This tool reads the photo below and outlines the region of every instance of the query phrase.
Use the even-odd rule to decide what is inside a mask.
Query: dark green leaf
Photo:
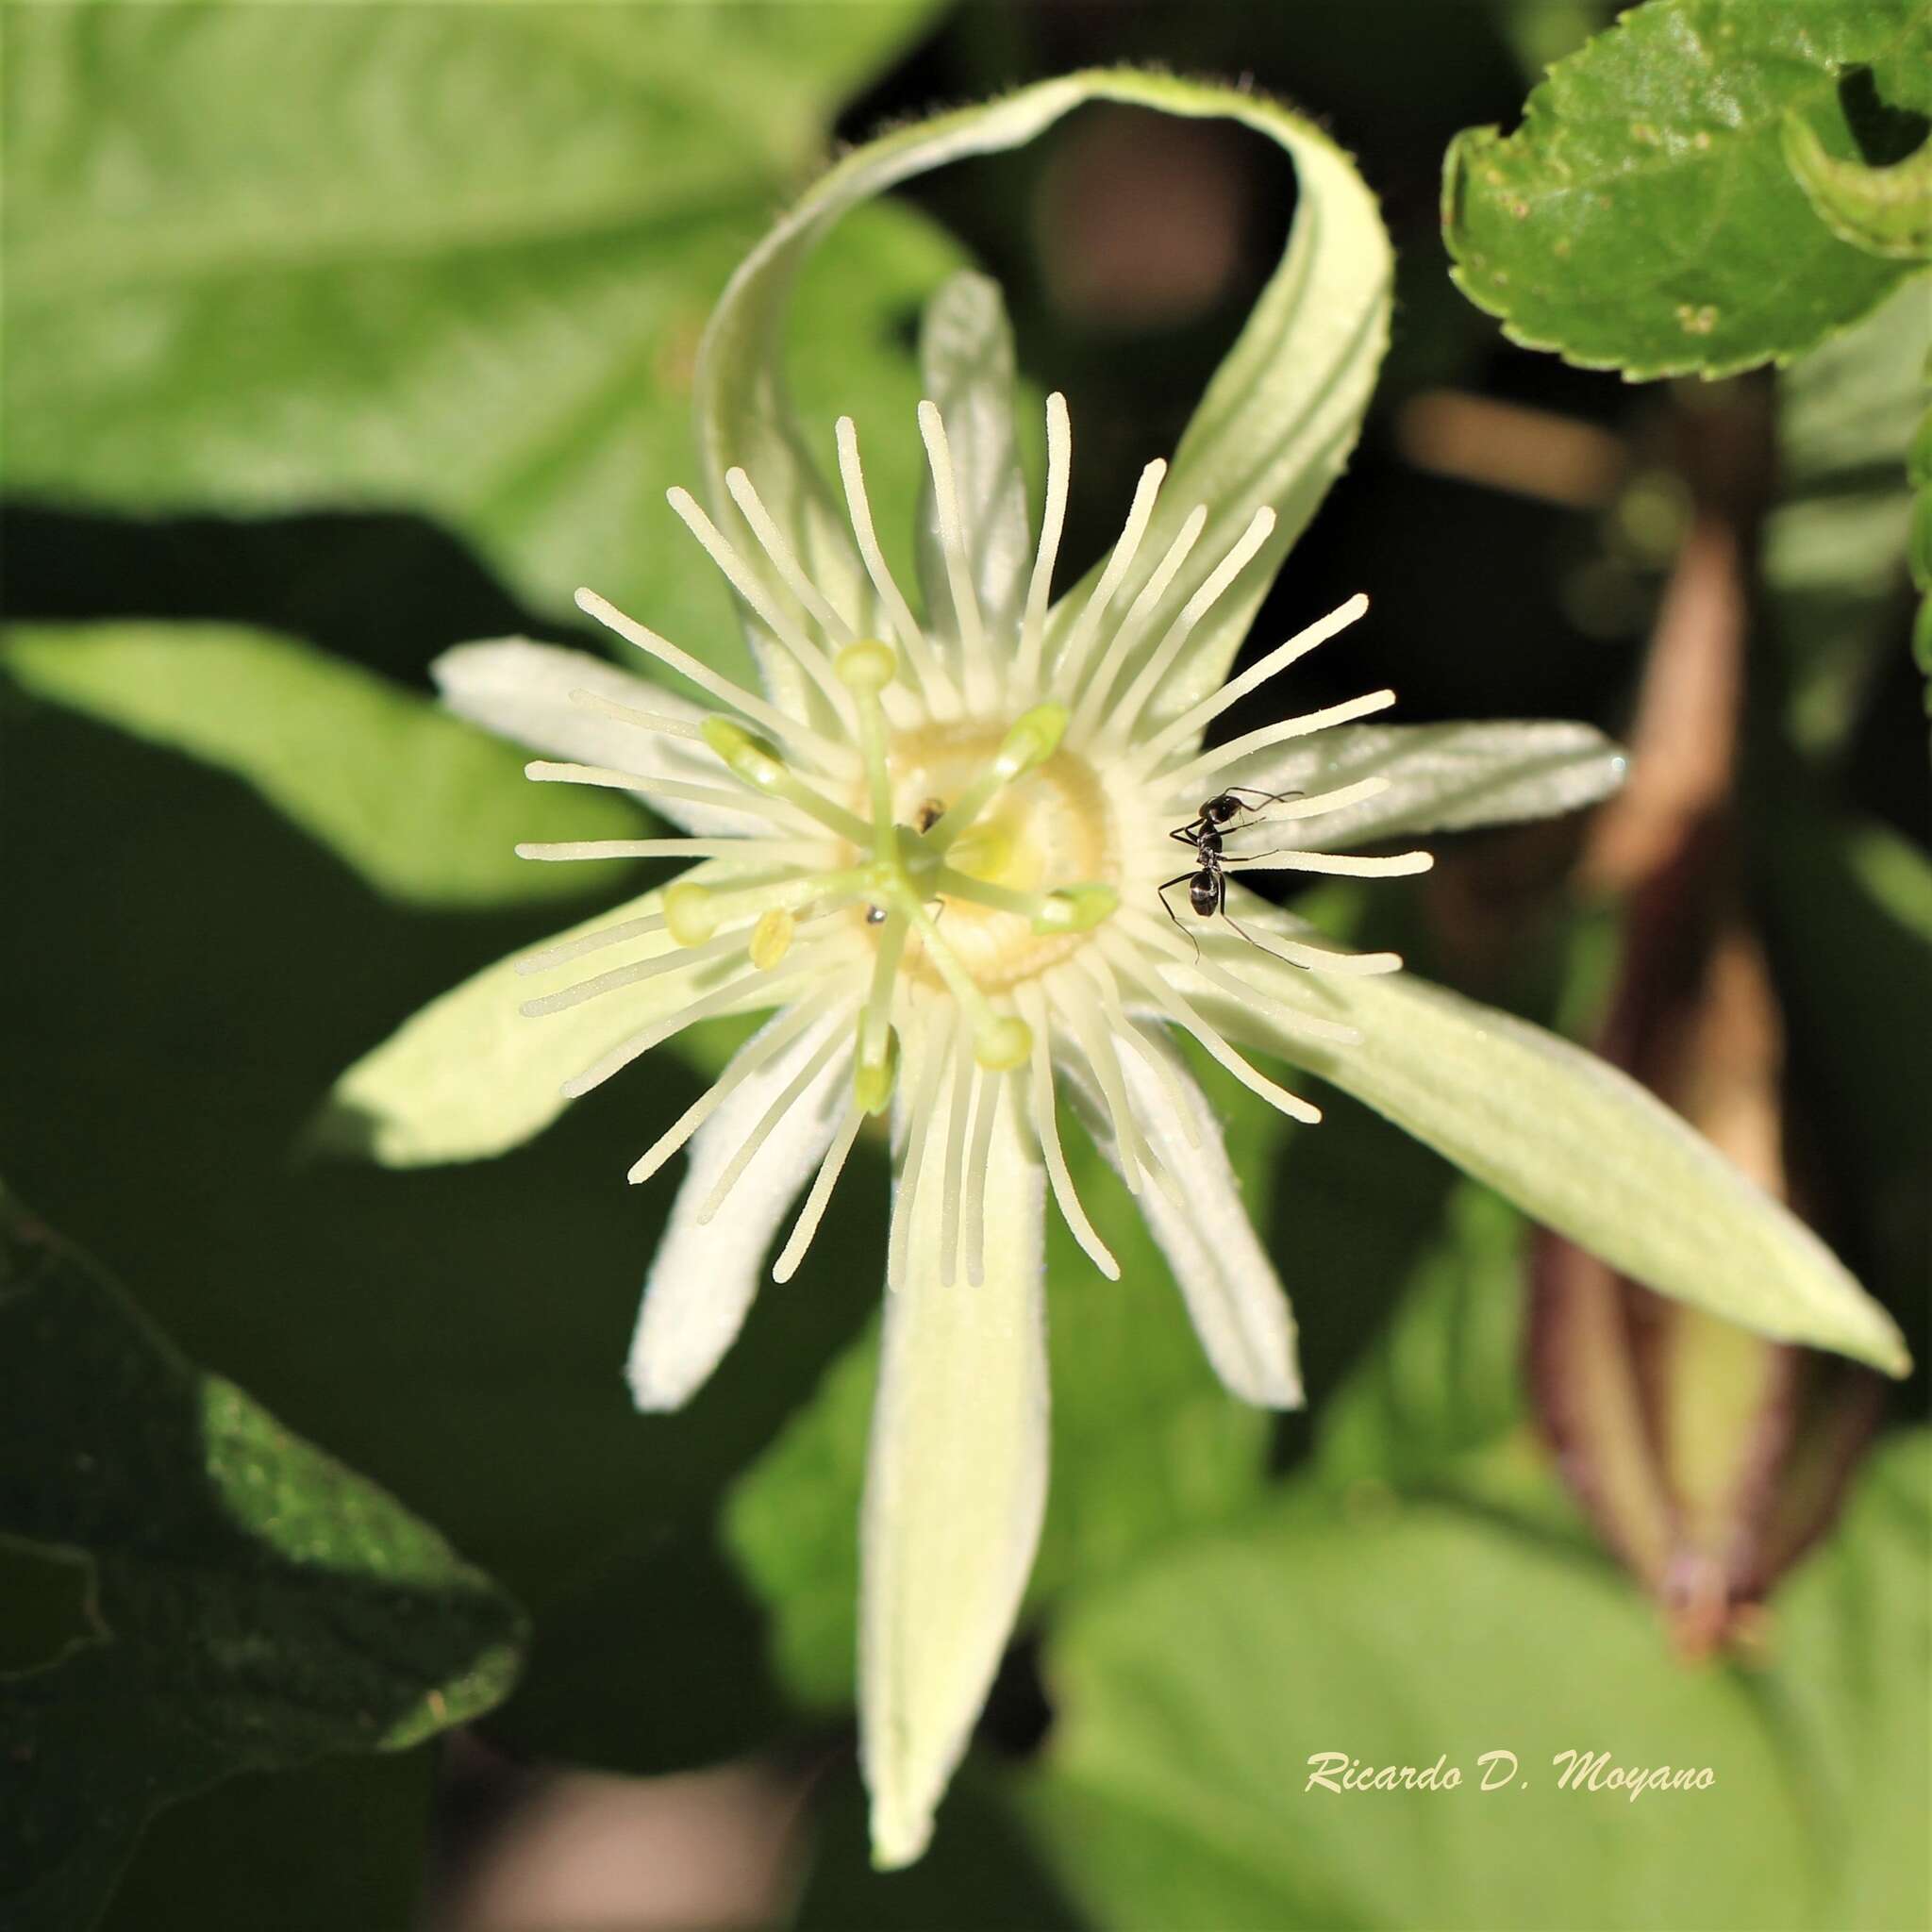
[[[0,1531],[24,1542],[84,1554],[92,1565],[92,1641],[0,1687],[0,1721],[8,1781],[1,1867],[13,1926],[64,1928],[90,1922],[148,1814],[236,1771],[297,1764],[326,1752],[400,1750],[489,1707],[508,1690],[521,1648],[521,1617],[495,1587],[384,1492],[284,1429],[230,1382],[190,1369],[87,1261],[19,1210],[0,1203]]]
[[[1468,129],[1451,148],[1445,166],[1442,216],[1458,285],[1520,343],[1641,378],[1696,372],[1712,376],[1804,353],[1874,307],[1909,270],[1844,242],[1818,216],[1784,158],[1785,117],[1797,113],[1840,158],[1851,158],[1873,114],[1863,106],[1865,90],[1902,119],[1932,108],[1932,8],[1924,0],[1649,0],[1555,68],[1529,97],[1519,130]]]

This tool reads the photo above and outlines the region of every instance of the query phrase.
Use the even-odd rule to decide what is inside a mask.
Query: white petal
[[[1147,1051],[1166,1058],[1174,1080],[1164,1079],[1129,1042],[1120,1054],[1127,1092],[1154,1153],[1177,1184],[1172,1193],[1158,1186],[1143,1188],[1138,1204],[1178,1284],[1204,1350],[1230,1391],[1256,1406],[1279,1408],[1300,1407],[1303,1394],[1296,1358],[1295,1328],[1286,1293],[1249,1222],[1214,1114],[1196,1082],[1164,1039],[1142,1031],[1138,1036]],[[1176,1108],[1176,1095],[1184,1099],[1195,1131],[1192,1144]]]
[[[838,1126],[851,1075],[850,1055],[836,1055],[780,1119],[708,1223],[697,1219],[724,1170],[766,1112],[834,1029],[854,1025],[851,1011],[840,1008],[813,1025],[738,1087],[691,1140],[689,1167],[650,1270],[628,1359],[627,1377],[638,1407],[652,1411],[678,1408],[708,1376],[741,1327],[778,1226],[819,1164]]]
[[[887,1300],[879,1385],[870,1443],[861,1530],[860,1723],[862,1761],[872,1801],[873,1857],[884,1869],[908,1864],[925,1848],[937,1805],[970,1737],[1017,1614],[1043,1519],[1048,1460],[1048,1400],[1042,1290],[1042,1173],[1022,1132],[1008,1080],[991,1142],[983,1281],[940,1283],[941,1192],[930,1163],[915,1195],[906,1277]],[[950,1071],[933,1106],[941,1118],[948,1103]]]
[[[635,710],[697,726],[708,714],[704,708],[655,682],[635,676],[591,654],[518,638],[460,645],[445,652],[429,667],[447,708],[498,735],[550,756],[658,778],[718,785],[724,780],[719,759],[701,742],[626,724],[574,701],[573,691],[587,691]],[[653,795],[647,808],[691,833],[734,835],[755,829],[743,815]]]

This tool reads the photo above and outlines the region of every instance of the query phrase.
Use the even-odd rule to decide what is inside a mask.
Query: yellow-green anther
[[[896,1083],[900,1063],[899,1037],[896,1030],[889,1027],[885,1033],[882,1050],[878,1058],[871,1060],[860,1058],[855,1066],[854,1083],[855,1100],[863,1112],[875,1116],[884,1111],[890,1101]]]
[[[792,912],[784,907],[772,907],[762,913],[754,926],[748,948],[751,964],[759,971],[769,971],[779,963],[791,947],[796,927],[796,921]]]
[[[1002,1072],[1025,1064],[1032,1051],[1032,1031],[1024,1021],[1013,1015],[991,1014],[975,1027],[974,1041],[974,1058],[979,1067],[986,1071]]]
[[[731,720],[715,714],[705,719],[700,730],[705,742],[746,787],[786,801],[842,837],[861,844],[871,841],[872,830],[862,820],[795,777],[772,747]]]
[[[677,883],[668,888],[662,904],[667,931],[679,946],[695,946],[714,936],[720,922],[721,910],[712,892],[705,887],[690,883]]]
[[[1009,728],[991,762],[969,782],[943,815],[924,835],[928,846],[942,853],[963,831],[1004,786],[1050,758],[1058,746],[1069,721],[1067,708],[1049,700],[1026,710]]]
[[[835,660],[835,670],[841,682],[856,692],[876,694],[891,682],[896,674],[898,657],[890,644],[878,640],[859,640],[841,648]]]
[[[1086,933],[1100,924],[1117,909],[1120,895],[1113,888],[1103,884],[1082,884],[1055,890],[1044,895],[1032,920],[1032,930],[1041,935]]]

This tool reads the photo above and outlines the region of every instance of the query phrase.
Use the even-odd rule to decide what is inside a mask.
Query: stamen
[[[612,969],[560,991],[524,1002],[520,1009],[527,1017],[541,1017],[578,1006],[602,994],[668,974],[691,969],[741,950],[746,931],[742,927],[704,944],[686,947]],[[808,928],[830,914],[804,923]]]
[[[850,697],[856,698],[858,721],[872,815],[872,845],[875,860],[889,863],[897,849],[892,812],[892,787],[881,695],[896,673],[896,658],[890,646],[879,641],[868,640],[848,644],[840,654],[836,670]]]
[[[869,993],[859,1018],[858,1064],[855,1071],[856,1093],[859,1106],[869,1114],[879,1114],[890,1099],[898,1066],[890,1022],[898,967],[909,926],[903,914],[891,916],[877,937]]]
[[[991,883],[949,866],[941,865],[934,876],[934,889],[941,896],[959,898],[1027,919],[1035,934],[1042,936],[1089,932],[1112,914],[1120,903],[1118,892],[1110,886],[1089,882],[1055,889],[1043,893],[1026,892]]]
[[[1139,479],[1123,531],[1098,582],[1058,655],[1052,676],[1062,689],[1077,689],[1084,672],[1085,661],[1093,638],[1119,586],[1132,563],[1152,515],[1160,485],[1168,465],[1158,458],[1148,464]]]
[[[1058,1138],[1046,1005],[1036,985],[1024,982],[1015,989],[1016,1001],[1033,1029],[1030,1083],[1034,1126],[1057,1205],[1074,1239],[1108,1279],[1120,1280],[1121,1267],[1094,1229],[1080,1202]]]
[[[795,955],[791,973],[769,975],[751,969],[627,1038],[578,1074],[565,1081],[560,1090],[565,1098],[575,1099],[593,1090],[640,1057],[696,1022],[728,1010],[737,1000],[755,991],[775,1007],[783,996],[810,976],[814,966],[809,955]]]
[[[1153,770],[1164,757],[1199,735],[1210,722],[1257,688],[1360,618],[1368,608],[1368,597],[1358,594],[1263,656],[1253,666],[1221,687],[1161,729],[1136,751],[1133,762],[1141,770]]]
[[[582,688],[573,688],[568,694],[570,702],[581,708],[595,712],[611,720],[658,734],[692,740],[700,737],[698,724],[690,721],[641,710],[616,701],[604,694]]]
[[[927,850],[943,854],[998,791],[1018,777],[1046,761],[1057,750],[1067,728],[1068,713],[1064,706],[1051,699],[1030,708],[1013,723],[991,761],[967,784],[942,816],[923,834]]]
[[[1249,1065],[1192,1007],[1158,974],[1146,970],[1131,949],[1123,948],[1118,961],[1142,987],[1174,1023],[1191,1034],[1217,1062],[1247,1088],[1291,1118],[1309,1124],[1322,1120],[1322,1109],[1285,1090]]]
[[[525,765],[525,776],[535,782],[575,783],[634,792],[645,797],[661,796],[795,825],[796,816],[775,800],[768,801],[719,788],[643,776],[608,768],[551,760],[532,760]],[[620,853],[593,853],[590,856],[625,856]],[[636,841],[601,841],[618,846]]]
[[[869,576],[927,698],[929,708],[955,714],[959,708],[959,695],[895,583],[876,538],[862,475],[855,426],[850,416],[839,418],[836,427],[840,469],[856,540]]]
[[[1000,1071],[1021,1063],[1030,1049],[1030,1034],[1023,1020],[997,1012],[940,933],[935,923],[908,890],[902,911],[920,933],[928,956],[957,1002],[972,1021],[976,1062],[988,1070]]]
[[[992,1128],[1008,1083],[1005,1074],[983,1074],[978,1078],[972,1135],[965,1169],[965,1191],[962,1208],[966,1243],[966,1277],[970,1287],[978,1288],[984,1284],[985,1196]]]
[[[1282,848],[1273,852],[1242,858],[1230,857],[1224,858],[1224,869],[1229,872],[1257,870],[1296,870],[1313,874],[1366,877],[1400,876],[1421,874],[1433,868],[1434,854],[1420,849],[1385,857],[1368,857]]]
[[[837,1053],[848,1046],[849,1036],[836,1029],[824,1041],[764,1113],[731,1159],[695,1217],[697,1225],[706,1225],[712,1220],[780,1121],[797,1105],[808,1087],[824,1070]]]
[[[1052,578],[1063,530],[1070,478],[1070,426],[1065,397],[1057,391],[1046,401],[1047,470],[1041,538],[1028,590],[1014,669],[1016,687],[1023,694],[1037,686]]]
[[[652,858],[698,859],[702,858],[776,858],[782,855],[808,856],[824,849],[819,843],[807,840],[769,840],[751,838],[582,841],[519,843],[514,849],[518,858],[542,862]]]
[[[1261,728],[1223,743],[1165,776],[1161,782],[1182,794],[1191,794],[1200,782],[1256,752],[1385,710],[1396,702],[1393,690],[1385,689]]]
[[[761,913],[772,908],[793,913],[817,901],[825,912],[863,892],[870,879],[865,868],[847,868],[714,887],[683,878],[664,889],[663,916],[675,944],[693,947],[710,939],[727,919],[735,919],[747,903]]]
[[[1242,533],[1184,607],[1129,688],[1120,707],[1108,721],[1108,738],[1112,743],[1128,738],[1142,709],[1178,656],[1191,633],[1266,542],[1277,520],[1272,508],[1265,506],[1257,510]]]
[[[914,1096],[908,1115],[911,1126],[894,1194],[892,1219],[888,1250],[888,1289],[896,1291],[905,1280],[905,1263],[916,1193],[924,1167],[939,1076],[948,1043],[936,1036],[936,1024],[929,1018],[918,1034],[920,1067]]]
[[[1080,740],[1089,735],[1103,704],[1127,659],[1152,624],[1157,607],[1199,539],[1208,515],[1206,506],[1198,506],[1187,516],[1176,537],[1140,592],[1108,644],[1094,674],[1086,683],[1075,714],[1074,736]]]
[[[630,1168],[626,1179],[638,1186],[652,1177],[739,1086],[820,1018],[837,995],[837,990],[831,990],[791,1009],[739,1050],[721,1075]]]
[[[872,828],[851,812],[791,774],[773,749],[729,720],[715,714],[706,719],[703,729],[704,741],[740,781],[755,791],[785,801],[834,832],[862,847],[870,843]]]
[[[688,491],[676,486],[667,491],[667,500],[737,592],[830,701],[836,714],[848,715],[831,677],[826,654],[780,606]],[[741,469],[726,473],[727,488],[733,475],[747,483]],[[772,556],[772,544],[759,536],[768,556]],[[744,506],[736,487],[731,493]]]
[[[856,1103],[849,1106],[838,1132],[826,1153],[794,1226],[773,1269],[773,1279],[780,1285],[791,1279],[810,1246],[865,1116],[865,1111]]]
[[[845,749],[783,711],[760,696],[719,675],[695,658],[642,625],[588,589],[578,588],[575,600],[581,609],[623,638],[673,669],[725,705],[762,724],[775,736],[806,752],[823,770],[839,771],[850,766]]]
[[[792,943],[797,925],[794,914],[784,907],[773,907],[762,913],[754,927],[748,946],[748,956],[753,965],[761,971],[770,971],[781,961]]]
[[[952,454],[941,412],[931,400],[923,400],[918,407],[918,419],[933,481],[936,522],[959,633],[963,666],[969,675],[974,665],[984,661],[984,627],[966,548]]]

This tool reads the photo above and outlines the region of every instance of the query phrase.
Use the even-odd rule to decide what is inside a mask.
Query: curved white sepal
[[[878,1391],[870,1440],[861,1530],[860,1726],[862,1765],[870,1793],[874,1862],[884,1869],[907,1865],[924,1850],[937,1806],[966,1745],[1016,1618],[1043,1519],[1048,1468],[1048,1394],[1043,1293],[1043,1174],[1017,1116],[1011,1081],[1005,1081],[991,1147],[983,1281],[941,1285],[939,1259],[942,1202],[930,1167],[916,1191],[906,1279],[887,1299]],[[944,1118],[952,1078],[949,1069],[934,1103],[935,1117]]]
[[[765,1114],[834,1031],[854,1027],[851,1011],[836,1008],[740,1083],[691,1139],[689,1166],[649,1272],[627,1361],[626,1376],[638,1408],[652,1412],[677,1408],[707,1380],[742,1326],[777,1230],[830,1145],[851,1084],[850,1053],[835,1054],[782,1115],[708,1222],[698,1220],[729,1164]],[[739,1050],[752,1053],[769,1026]]]

